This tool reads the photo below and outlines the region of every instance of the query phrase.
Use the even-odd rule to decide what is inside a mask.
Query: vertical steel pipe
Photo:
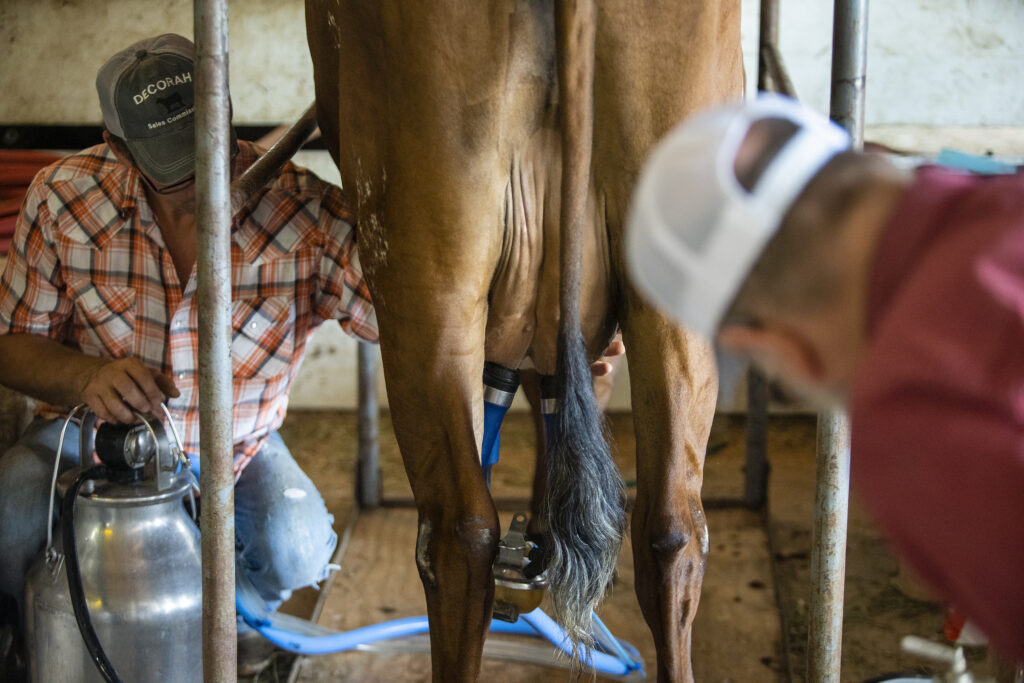
[[[769,397],[769,387],[766,377],[756,368],[751,366],[747,373],[746,461],[745,467],[744,504],[750,508],[759,509],[764,506],[766,499],[768,469],[766,448],[767,444],[767,416]],[[772,89],[770,67],[766,60],[770,50],[776,48],[778,42],[779,0],[761,0],[760,13],[758,80],[758,91],[768,91]]]
[[[830,117],[849,132],[858,148],[863,144],[867,47],[868,0],[835,0],[834,18],[830,108]]]
[[[849,428],[846,416],[838,411],[819,415],[817,469],[817,484],[811,567],[812,590],[808,648],[808,680],[826,683],[838,682],[840,678],[847,525],[848,517],[850,457]],[[868,0],[836,0],[834,6],[832,77],[830,112],[832,118],[850,133],[858,147],[862,145],[863,134],[867,41]]]
[[[225,683],[237,680],[234,562],[234,479],[233,475],[231,331],[230,183],[227,0],[194,0],[194,28],[196,48],[196,189],[197,245],[198,365],[202,506],[201,514],[202,542],[203,640],[204,681]]]
[[[795,89],[786,69],[778,46],[779,34],[779,15],[780,9],[779,0],[761,0],[760,13],[760,26],[758,56],[758,90],[779,93],[793,98],[797,97]]]
[[[849,491],[849,432],[846,417],[842,413],[829,412],[819,415],[817,449],[817,479],[810,573],[811,587],[810,612],[808,627],[807,680],[817,683],[836,683],[840,682],[846,547]]]
[[[360,508],[373,508],[380,504],[379,456],[379,415],[377,393],[377,375],[376,350],[371,344],[358,342],[358,447],[356,487],[356,498]]]
[[[761,0],[760,6],[758,81],[758,91],[771,91],[771,67],[766,61],[766,48],[777,48],[779,31],[779,0]]]
[[[746,450],[744,504],[751,509],[762,509],[766,503],[769,468],[767,457],[767,447],[768,407],[770,392],[768,380],[762,372],[752,366],[747,373],[748,401],[746,423]]]

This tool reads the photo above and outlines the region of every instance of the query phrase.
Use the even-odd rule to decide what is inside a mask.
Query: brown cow
[[[356,205],[360,255],[376,305],[387,388],[395,430],[420,517],[416,556],[428,603],[434,681],[475,680],[493,598],[492,566],[499,534],[498,519],[480,468],[484,360],[517,369],[528,358],[542,375],[560,374],[560,424],[549,458],[548,524],[555,543],[551,572],[556,615],[579,638],[614,566],[622,518],[619,484],[605,446],[593,443],[599,430],[583,354],[595,359],[620,325],[629,353],[637,447],[637,500],[632,522],[638,597],[658,648],[658,680],[690,680],[690,627],[697,606],[708,541],[700,498],[703,458],[717,390],[712,353],[706,345],[679,332],[628,288],[621,254],[622,230],[631,190],[647,149],[674,123],[704,105],[741,95],[740,0],[559,0],[438,0],[422,3],[405,0],[307,0],[307,31],[314,63],[319,125]]]

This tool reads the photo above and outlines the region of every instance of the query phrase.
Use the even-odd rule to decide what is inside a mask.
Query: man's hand
[[[621,333],[618,333],[609,344],[600,358],[590,365],[592,377],[602,377],[611,373],[615,369],[615,364],[607,360],[625,353],[625,347],[621,337]]]
[[[110,422],[131,423],[138,421],[132,410],[145,414],[161,415],[160,405],[166,396],[175,397],[181,395],[171,378],[147,367],[138,358],[122,358],[99,365],[89,376],[81,393],[82,399],[98,417]]]

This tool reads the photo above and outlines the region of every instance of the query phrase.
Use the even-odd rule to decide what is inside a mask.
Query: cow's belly
[[[505,190],[503,232],[500,254],[490,289],[485,351],[486,359],[511,368],[533,365],[541,374],[554,374],[559,316],[560,281],[559,232],[561,157],[559,134],[547,127],[536,133],[525,148],[513,156]],[[597,358],[616,330],[613,309],[611,264],[607,231],[601,207],[600,192],[592,186],[584,231],[580,301],[581,327],[591,359]]]

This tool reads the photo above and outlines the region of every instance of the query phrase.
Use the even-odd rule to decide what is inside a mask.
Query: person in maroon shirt
[[[780,97],[762,97],[747,103],[713,110],[682,123],[655,149],[636,189],[626,242],[626,262],[636,289],[681,323],[744,355],[821,407],[846,406],[851,416],[852,481],[894,547],[927,584],[975,623],[1002,654],[1024,662],[1024,175],[979,177],[931,167],[902,172],[880,155],[850,151],[845,134],[811,109]]]

